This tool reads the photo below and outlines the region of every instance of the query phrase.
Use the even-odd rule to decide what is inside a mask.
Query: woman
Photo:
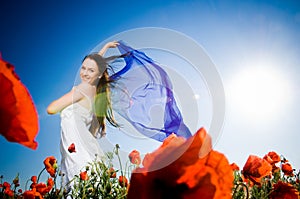
[[[97,132],[100,132],[100,136],[104,136],[106,127],[105,121],[107,120],[112,126],[119,127],[114,118],[112,112],[112,108],[123,118],[129,122],[137,131],[145,136],[162,142],[166,137],[173,133],[186,138],[190,137],[191,133],[183,121],[180,111],[177,106],[172,90],[172,84],[166,72],[154,61],[143,52],[132,48],[121,41],[118,42],[109,42],[101,49],[99,53],[88,55],[84,60],[80,72],[82,83],[75,87],[68,93],[50,104],[48,108],[48,114],[54,114],[61,111],[61,124],[62,132],[61,137],[62,171],[67,175],[67,181],[71,180],[80,170],[84,166],[95,159],[95,153],[98,159],[103,153],[95,137],[97,137]],[[106,61],[113,60],[117,58],[122,58],[123,64],[116,73],[108,74]],[[121,55],[105,58],[102,57],[108,48],[113,48],[117,46]],[[160,106],[163,111],[156,113],[158,115],[150,115],[153,106]],[[157,125],[151,122],[158,117],[162,113],[164,120]],[[74,143],[76,150],[75,154],[68,151],[69,146]],[[93,120],[95,114],[99,125],[96,128],[91,124]],[[112,88],[114,96],[111,97],[114,100],[113,108],[110,95],[110,88]],[[113,66],[117,68],[117,63]],[[116,81],[116,85],[111,83]]]
[[[66,183],[73,179],[74,175],[78,175],[83,167],[87,165],[87,163],[103,156],[104,154],[97,141],[97,132],[100,132],[101,136],[105,136],[105,119],[107,119],[112,125],[116,127],[118,126],[112,114],[109,94],[110,94],[109,86],[110,82],[107,69],[106,59],[102,57],[108,48],[114,48],[119,44],[116,42],[109,42],[97,53],[86,56],[83,61],[80,71],[81,84],[73,87],[72,90],[50,104],[47,109],[48,114],[55,114],[61,111],[61,140],[60,147],[62,159],[61,162],[61,169],[66,177]],[[95,112],[98,121],[97,126],[94,125],[95,117]],[[96,107],[94,102],[95,96],[97,103]],[[73,146],[73,150],[69,148]]]

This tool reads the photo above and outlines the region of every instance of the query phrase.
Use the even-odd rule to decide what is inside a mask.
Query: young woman
[[[103,153],[96,139],[98,131],[101,137],[105,135],[106,126],[105,121],[107,120],[112,126],[119,127],[114,118],[112,112],[113,108],[119,115],[126,120],[142,135],[158,141],[162,141],[168,136],[173,133],[186,138],[191,136],[189,129],[185,124],[175,101],[172,90],[172,84],[166,72],[154,61],[141,51],[131,48],[120,41],[118,42],[109,42],[101,49],[99,53],[91,54],[85,57],[80,70],[80,77],[82,82],[65,95],[51,103],[47,110],[49,114],[53,114],[61,112],[61,150],[62,158],[61,167],[67,178],[67,182],[80,173],[80,170],[90,162],[100,157]],[[125,64],[115,73],[108,74],[108,66],[107,62],[119,58]],[[158,113],[163,115],[164,121],[157,125],[152,125],[151,121],[156,119],[156,115],[149,115],[153,106],[160,106],[163,111]],[[108,48],[113,48],[117,46],[121,55],[105,58],[102,57]],[[74,143],[76,152],[71,154],[68,149]],[[98,127],[92,124],[96,116]],[[113,89],[114,90],[112,100],[110,94]]]
[[[103,151],[100,147],[96,137],[98,132],[103,136],[105,135],[105,122],[106,118],[113,126],[118,126],[112,114],[110,98],[110,90],[109,86],[110,82],[108,74],[106,59],[102,57],[108,48],[114,48],[119,44],[116,42],[109,42],[97,53],[87,55],[83,60],[80,72],[81,83],[79,85],[75,86],[67,93],[53,102],[48,106],[47,111],[50,114],[55,114],[60,112],[61,118],[61,139],[60,144],[61,158],[61,169],[65,177],[65,183],[68,183],[74,176],[79,174],[81,169],[89,163],[104,155]],[[97,99],[98,103],[94,103],[95,99]]]

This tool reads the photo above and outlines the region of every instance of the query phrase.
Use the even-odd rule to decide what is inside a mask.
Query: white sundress
[[[61,113],[61,139],[60,143],[61,159],[61,170],[64,175],[63,183],[65,184],[74,178],[75,175],[79,175],[81,170],[91,162],[101,158],[104,154],[102,149],[101,149],[97,139],[92,134],[89,130],[91,126],[94,115],[92,110],[93,109],[89,110],[81,105],[77,102],[70,105],[64,109]],[[68,150],[69,146],[74,142],[76,152],[70,153]],[[81,93],[90,100],[84,93],[75,87]]]

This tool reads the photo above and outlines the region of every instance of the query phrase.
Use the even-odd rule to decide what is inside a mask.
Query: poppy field
[[[217,198],[232,198],[236,199],[243,198],[258,198],[273,199],[286,198],[299,199],[300,184],[299,179],[300,173],[293,168],[290,162],[273,151],[268,153],[263,157],[259,157],[251,154],[242,169],[234,163],[229,163],[225,155],[211,148],[211,140],[205,129],[201,128],[192,138],[186,140],[173,134],[168,137],[157,150],[147,154],[142,161],[139,151],[133,150],[128,156],[129,166],[123,168],[120,161],[119,170],[115,169],[112,160],[119,157],[119,147],[117,144],[113,151],[106,154],[106,157],[99,161],[92,162],[85,167],[70,183],[71,186],[59,186],[58,177],[64,174],[60,172],[56,157],[51,156],[44,159],[44,167],[41,172],[47,172],[49,176],[47,182],[40,182],[39,175],[30,177],[28,189],[24,190],[18,189],[19,185],[18,175],[11,184],[1,177],[0,192],[0,198],[43,198],[47,199],[54,198],[124,198],[134,199],[141,198],[147,199],[154,198],[200,198],[210,199]]]
[[[254,199],[299,199],[300,185],[300,170],[293,168],[292,163],[283,156],[274,151],[266,152],[265,156],[261,157],[250,154],[245,164],[241,168],[237,164],[229,162],[225,154],[213,149],[211,138],[204,128],[200,128],[193,136],[187,139],[172,134],[168,136],[156,150],[147,154],[142,158],[136,149],[127,155],[129,164],[122,165],[119,154],[120,146],[116,145],[114,149],[99,160],[89,163],[68,183],[64,186],[61,180],[64,175],[61,171],[57,158],[53,156],[45,157],[41,172],[27,180],[24,191],[21,187],[18,174],[12,182],[6,181],[5,174],[0,174],[0,198],[7,199],[37,199],[76,198],[85,199],[89,198],[144,199],[162,199],[166,198],[191,199],[197,198],[208,199],[216,199],[225,198],[241,199],[245,198]],[[1,59],[0,77],[1,87],[0,91],[2,98],[0,120],[1,133],[9,142],[16,142],[33,149],[37,147],[35,137],[38,131],[38,117],[29,93],[14,72],[13,66]],[[76,144],[71,144],[68,149],[69,153],[76,153]],[[41,175],[46,173],[48,177],[45,182],[40,179]],[[119,165],[113,165],[114,159],[118,160]],[[18,95],[22,95],[22,100],[18,100]],[[24,117],[31,114],[33,117]]]

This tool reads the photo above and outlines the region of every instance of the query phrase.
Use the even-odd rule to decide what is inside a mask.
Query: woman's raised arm
[[[104,55],[109,48],[114,48],[118,46],[120,44],[116,41],[111,41],[113,42],[109,42],[104,45],[104,47],[97,53],[100,54],[101,56],[105,56]]]

